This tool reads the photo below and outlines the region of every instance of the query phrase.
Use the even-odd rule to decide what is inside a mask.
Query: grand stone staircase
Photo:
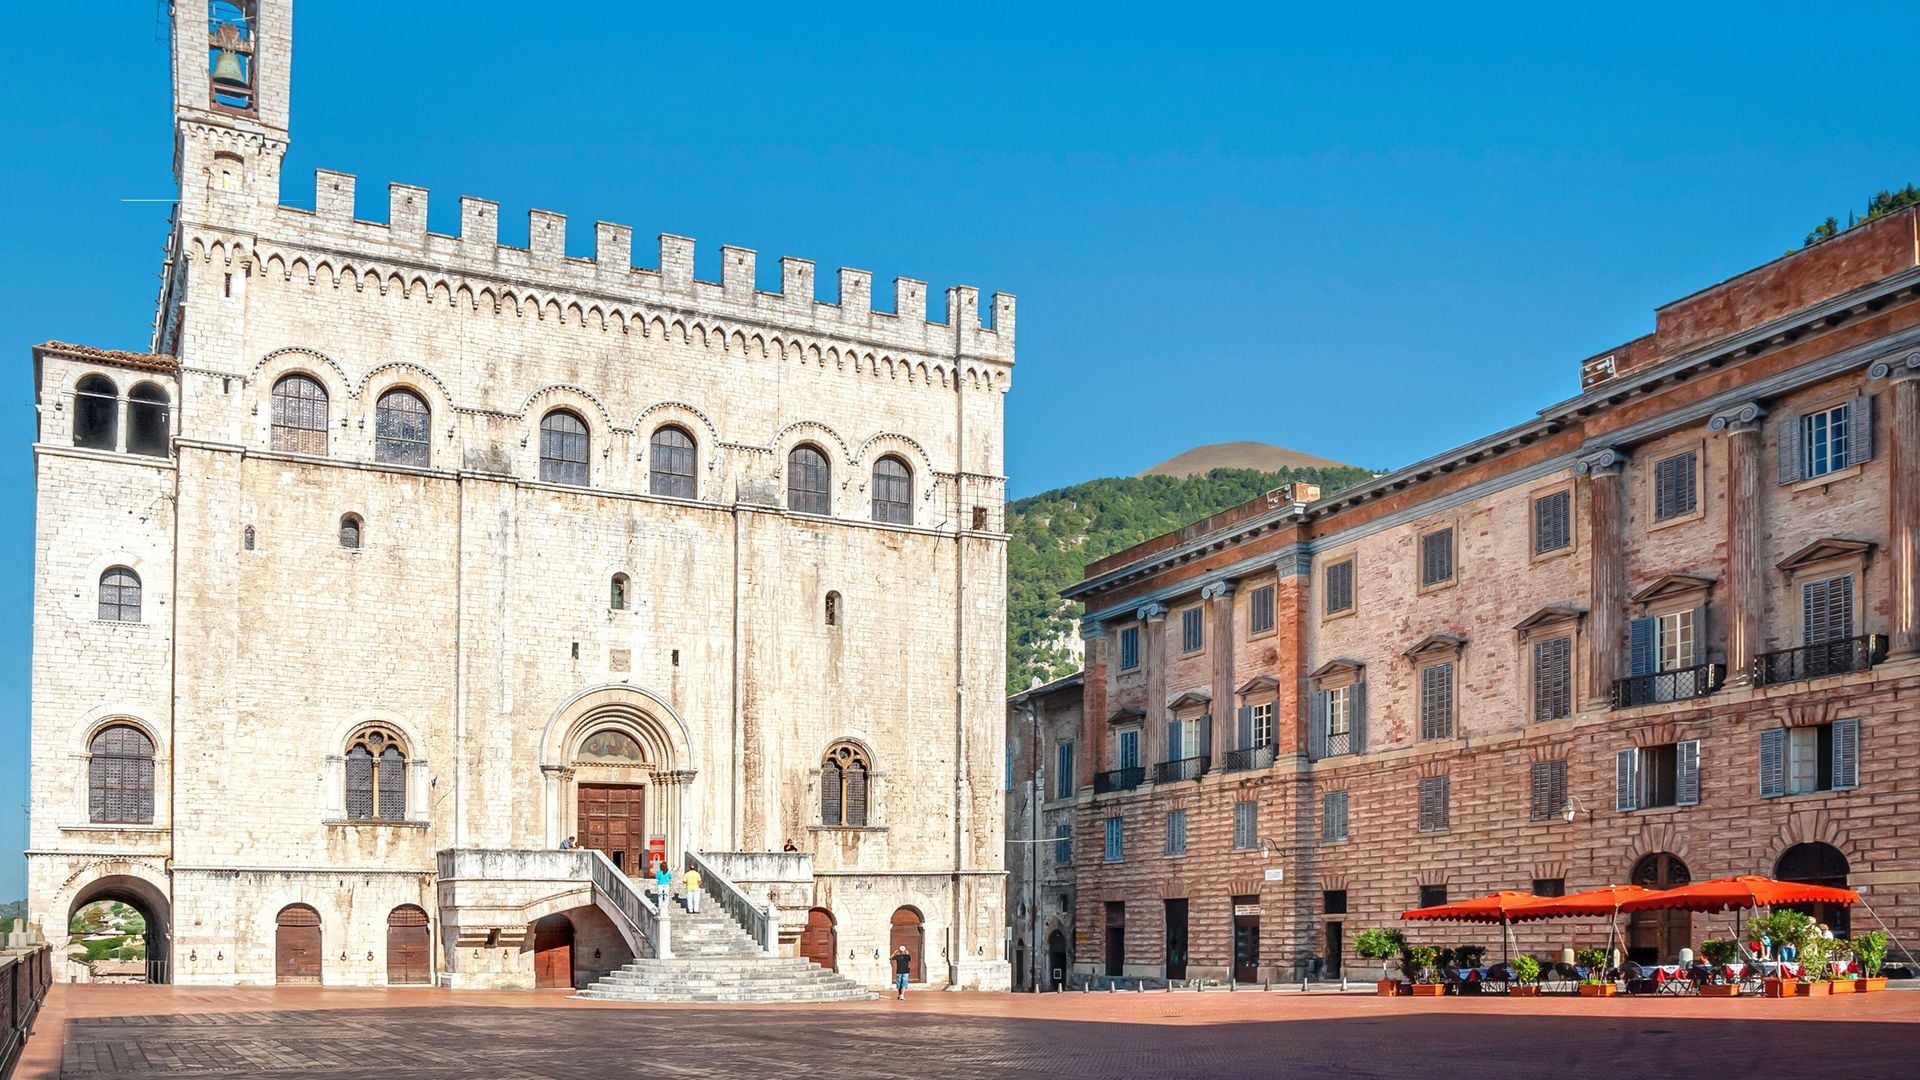
[[[866,1000],[877,996],[871,991],[804,958],[770,956],[709,897],[702,914],[687,912],[684,897],[675,897],[670,922],[671,959],[640,958],[611,973],[577,993],[582,998],[661,1002],[728,1003],[773,1003]]]

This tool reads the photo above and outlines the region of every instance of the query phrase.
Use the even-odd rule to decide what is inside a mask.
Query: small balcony
[[[1612,708],[1619,709],[1698,698],[1710,695],[1724,685],[1726,669],[1724,664],[1703,664],[1690,667],[1615,679],[1612,690]]]
[[[1270,745],[1245,748],[1228,751],[1223,758],[1223,771],[1230,772],[1255,770],[1269,767],[1275,761],[1275,748]]]
[[[1885,658],[1888,645],[1885,635],[1868,635],[1834,640],[1803,647],[1760,654],[1754,657],[1754,680],[1756,685],[1767,686],[1868,670]]]
[[[1097,773],[1094,778],[1094,792],[1100,794],[1136,789],[1143,783],[1145,778],[1145,768],[1137,766]]]
[[[1196,780],[1208,770],[1210,758],[1206,756],[1199,756],[1157,763],[1154,767],[1154,783],[1168,783],[1186,780]]]

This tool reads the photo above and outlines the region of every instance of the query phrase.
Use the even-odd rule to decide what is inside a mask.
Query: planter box
[[[1888,982],[1887,977],[1866,977],[1857,981],[1855,988],[1855,993],[1862,993],[1881,992],[1885,990]]]
[[[1700,987],[1699,994],[1704,997],[1732,997],[1739,996],[1742,988],[1737,984],[1708,984]]]
[[[1412,996],[1444,996],[1447,988],[1444,984],[1417,984],[1412,984],[1411,990]]]
[[[1400,988],[1402,984],[1397,980],[1383,980],[1376,981],[1376,991],[1379,996],[1398,996],[1401,992]]]
[[[1831,984],[1824,982],[1795,982],[1794,986],[1795,996],[1805,997],[1818,996],[1825,996],[1830,993]]]
[[[1509,987],[1508,992],[1509,996],[1522,997],[1536,997],[1540,995],[1540,987],[1535,984],[1514,984]]]
[[[1856,992],[1856,980],[1838,979],[1824,984],[1829,987],[1829,992],[1833,994],[1850,994]]]
[[[1763,980],[1764,996],[1768,998],[1780,998],[1796,996],[1794,988],[1797,984],[1791,983],[1781,979],[1770,978]]]
[[[1599,984],[1581,984],[1579,988],[1580,996],[1600,997],[1617,995],[1618,985],[1614,983],[1601,983]]]

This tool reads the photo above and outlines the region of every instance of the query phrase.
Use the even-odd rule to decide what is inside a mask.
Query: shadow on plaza
[[[1582,1014],[1576,1001],[1554,1016],[1457,1011],[1335,1017],[1287,1017],[1213,1022],[1192,1013],[1162,1024],[1165,1007],[1148,1000],[1115,1007],[1116,1020],[1002,1017],[849,1009],[592,1010],[542,1004],[523,1007],[441,1006],[179,1014],[76,1019],[67,1027],[61,1077],[236,1075],[264,1078],[573,1078],[714,1076],[789,1077],[829,1071],[842,1080],[907,1077],[1184,1077],[1360,1076],[1665,1078],[1677,1075],[1840,1078],[1913,1076],[1920,1067],[1920,1009],[1914,1022],[1646,1016]]]

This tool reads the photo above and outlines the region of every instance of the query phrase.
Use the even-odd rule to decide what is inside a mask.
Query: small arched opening
[[[567,989],[573,987],[573,956],[574,924],[563,914],[553,914],[538,920],[533,927],[535,989]]]
[[[133,875],[107,875],[88,884],[74,895],[67,914],[71,945],[67,954],[76,964],[87,965],[89,981],[102,978],[111,964],[117,981],[161,983],[170,982],[170,905],[158,886]],[[139,965],[131,968],[120,966],[130,963]]]
[[[800,946],[801,955],[815,964],[829,971],[837,971],[837,937],[836,920],[829,910],[816,907],[809,910],[806,925],[801,935]]]
[[[102,375],[89,375],[79,381],[75,390],[73,429],[73,444],[78,447],[112,451],[117,449],[118,405],[117,388],[111,380]]]
[[[1050,989],[1064,983],[1069,964],[1066,938],[1062,930],[1054,929],[1047,938],[1048,966],[1046,988]]]
[[[127,448],[130,453],[163,458],[170,456],[170,397],[165,389],[155,383],[145,382],[134,387],[129,395]]]

